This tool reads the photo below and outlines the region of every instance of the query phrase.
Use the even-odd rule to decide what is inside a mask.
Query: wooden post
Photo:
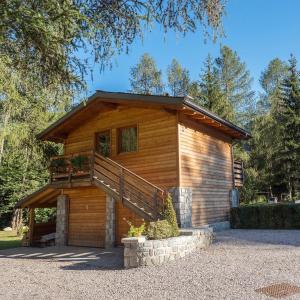
[[[119,186],[119,194],[120,200],[122,203],[123,204],[124,187],[124,175],[123,168],[121,168],[120,171]]]
[[[94,179],[94,173],[95,157],[95,150],[93,150],[92,154],[92,158],[91,156],[89,161],[90,165],[90,173],[91,183]]]
[[[159,213],[158,208],[159,210],[158,205],[158,192],[156,188],[154,195],[154,202],[155,212],[155,216],[156,220]]]
[[[29,208],[29,242],[30,246],[32,246],[33,240],[34,229],[35,215],[35,209],[33,208]]]

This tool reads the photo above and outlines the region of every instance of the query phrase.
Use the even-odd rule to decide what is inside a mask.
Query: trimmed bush
[[[231,208],[230,215],[231,228],[238,229],[300,229],[300,204],[268,204],[264,205],[260,205],[242,206],[234,208]]]
[[[174,236],[172,235],[173,229],[170,223],[166,220],[159,220],[161,221],[152,222],[151,221],[147,227],[146,234],[148,238],[149,239],[162,239]]]
[[[167,221],[168,221],[172,228],[172,235],[170,235],[174,237],[179,235],[179,230],[177,222],[176,214],[173,205],[172,198],[170,194],[168,194],[165,200],[165,206],[163,214],[163,218]]]

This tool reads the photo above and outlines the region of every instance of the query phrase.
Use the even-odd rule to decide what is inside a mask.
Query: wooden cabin
[[[249,139],[249,133],[233,124],[194,104],[190,97],[178,97],[143,95],[97,91],[86,103],[82,103],[39,134],[38,138],[43,141],[50,141],[64,144],[64,155],[52,158],[50,165],[49,183],[41,189],[18,202],[17,207],[30,209],[30,237],[32,242],[38,238],[35,228],[34,215],[34,208],[57,207],[56,225],[49,230],[56,230],[56,244],[61,245],[68,245],[102,247],[118,244],[128,230],[127,219],[137,225],[143,220],[154,220],[159,219],[166,193],[171,192],[180,227],[198,227],[208,224],[216,225],[228,222],[230,205],[230,191],[243,183],[243,172],[241,163],[234,162],[232,148],[233,140]]]

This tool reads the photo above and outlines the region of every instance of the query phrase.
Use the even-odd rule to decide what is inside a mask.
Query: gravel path
[[[272,284],[285,282],[300,286],[300,231],[230,230],[219,233],[215,242],[210,248],[198,252],[193,255],[160,267],[152,267],[126,270],[122,269],[122,249],[115,249],[111,252],[97,249],[68,247],[59,249],[54,247],[41,249],[37,248],[20,248],[0,251],[0,299],[65,299],[214,299],[273,299],[257,293],[253,290]],[[285,298],[286,299],[300,299],[300,294]]]

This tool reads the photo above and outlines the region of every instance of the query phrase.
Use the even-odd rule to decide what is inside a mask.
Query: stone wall
[[[177,221],[180,228],[188,228],[192,227],[192,188],[179,187],[175,187],[170,189],[169,190],[170,195],[171,194],[175,211],[176,211]]]
[[[170,261],[184,257],[197,250],[208,247],[213,242],[213,230],[209,227],[204,229],[188,229],[180,231],[180,236],[161,240],[148,240],[144,237],[130,238],[123,238],[122,242],[124,245],[124,268],[133,268],[143,266],[153,266],[162,265]]]
[[[107,193],[106,198],[106,214],[105,241],[105,248],[110,248],[114,246],[115,240],[115,199],[109,195]]]
[[[67,239],[68,221],[69,201],[68,197],[65,195],[59,195],[57,198],[57,202],[56,223],[56,227],[55,244],[58,246],[65,246],[67,243]]]

